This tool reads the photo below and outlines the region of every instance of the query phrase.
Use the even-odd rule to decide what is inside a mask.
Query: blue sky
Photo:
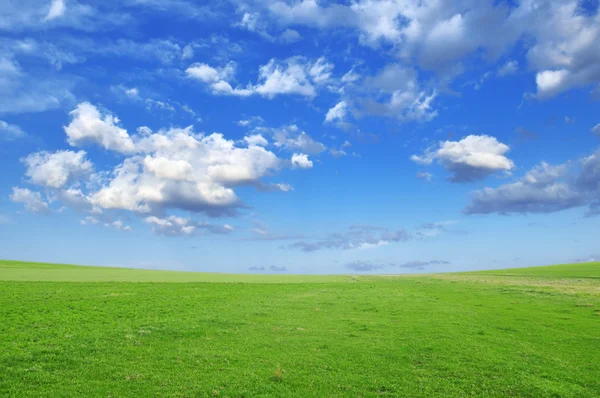
[[[0,9],[0,258],[149,268],[233,272],[346,273],[350,272],[411,273],[511,267],[598,259],[600,200],[600,18],[597,1],[479,1],[358,0],[337,2],[308,0],[228,0],[200,4],[190,1],[130,0],[119,2],[60,0],[8,0]]]

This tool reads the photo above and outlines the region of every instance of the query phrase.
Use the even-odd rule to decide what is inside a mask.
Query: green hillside
[[[0,262],[0,397],[136,397],[145,396],[218,397],[600,397],[600,283],[597,263],[471,273],[392,277],[227,275],[9,262]]]

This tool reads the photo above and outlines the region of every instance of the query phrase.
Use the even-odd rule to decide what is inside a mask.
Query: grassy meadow
[[[600,397],[600,263],[462,273],[401,276],[344,276],[238,275],[155,271],[0,261],[0,397],[121,397],[125,396],[226,397]]]

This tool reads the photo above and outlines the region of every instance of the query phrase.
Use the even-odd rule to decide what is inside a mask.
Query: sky
[[[472,270],[600,260],[600,18],[598,1],[543,0],[348,0],[225,0],[208,2],[151,0],[97,1],[57,0],[5,0],[0,3],[0,258],[93,265],[237,273],[404,273]]]

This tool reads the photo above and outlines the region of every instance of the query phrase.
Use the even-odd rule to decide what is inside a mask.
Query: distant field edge
[[[550,277],[577,278],[600,279],[600,262],[583,262],[581,263],[562,264],[552,265],[536,266],[513,268],[508,268],[488,270],[464,272],[464,274],[490,275],[512,277],[510,276],[521,277],[525,276],[536,277]]]
[[[159,270],[135,268],[99,266],[91,266],[10,260],[0,260],[0,281],[13,281],[84,282],[194,282],[249,283],[322,283],[343,282],[350,283],[359,281],[380,280],[387,280],[402,277],[409,277],[435,275],[430,273],[418,274],[388,274],[384,275],[368,274],[307,275],[303,274],[243,274],[170,270]],[[549,265],[518,268],[511,268],[477,271],[455,272],[448,274],[457,275],[484,275],[508,277],[540,277],[600,279],[600,262],[588,262],[584,263]]]

